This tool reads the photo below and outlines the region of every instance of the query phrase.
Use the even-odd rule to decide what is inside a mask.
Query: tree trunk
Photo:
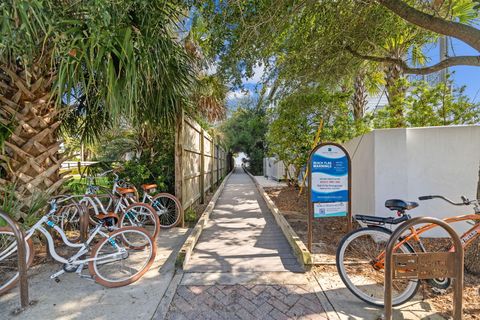
[[[51,95],[52,85],[52,78],[41,72],[36,72],[35,68],[29,69],[27,74],[24,70],[16,70],[2,66],[0,70],[0,119],[2,124],[12,128],[11,136],[5,141],[4,152],[0,157],[7,173],[6,180],[0,181],[2,185],[12,183],[15,187],[16,194],[27,206],[32,195],[45,192],[50,194],[58,190],[64,180],[59,173],[60,166],[67,157],[59,158],[58,153],[61,143],[57,138],[58,128],[61,122],[58,118],[59,110],[54,107],[54,99]]]
[[[352,106],[353,110],[354,120],[359,120],[363,118],[365,110],[367,103],[367,92],[365,84],[365,74],[363,71],[359,71],[355,78],[354,85],[354,93],[352,99]]]
[[[478,237],[467,249],[465,253],[465,268],[469,273],[480,275],[480,237]],[[480,167],[479,170],[479,177],[477,185],[477,189],[476,198],[480,200]]]
[[[480,30],[471,25],[464,24],[456,21],[452,21],[444,19],[438,16],[433,15],[420,11],[403,1],[397,0],[379,0],[378,2],[405,20],[417,26],[434,32],[440,34],[456,38],[466,43],[476,50],[480,51]]]
[[[404,113],[404,101],[407,89],[407,87],[403,79],[403,72],[401,68],[397,65],[393,64],[389,64],[386,68],[385,73],[386,88],[389,104],[387,108],[390,114],[390,127],[397,128],[405,127],[406,125]]]

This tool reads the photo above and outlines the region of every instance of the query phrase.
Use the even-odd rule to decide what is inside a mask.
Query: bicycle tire
[[[3,280],[0,275],[0,294],[5,293],[15,287],[19,280],[19,275],[18,270],[11,278]],[[26,242],[27,259],[26,263],[27,269],[30,267],[33,261],[35,253],[32,239],[30,238],[24,241]],[[9,235],[16,243],[16,240],[13,231],[8,227],[0,227],[0,242],[4,239],[2,235]],[[12,264],[13,263],[17,264],[18,255],[11,256],[10,254],[6,256],[2,256],[3,250],[0,254],[0,266],[2,266],[2,262],[11,264],[10,262],[4,259],[10,259]],[[5,276],[5,272],[2,272],[2,276]],[[17,253],[16,249],[13,253]],[[1,250],[7,249],[6,248]],[[3,243],[2,246],[3,249]]]
[[[384,303],[383,298],[372,297],[375,294],[383,295],[384,287],[383,283],[379,284],[384,278],[383,272],[374,269],[369,260],[365,252],[377,257],[381,252],[374,252],[371,243],[379,249],[384,251],[386,243],[392,234],[391,230],[381,227],[366,227],[352,231],[342,238],[337,249],[336,256],[336,267],[342,281],[345,285],[356,297],[369,304],[383,307]],[[359,268],[354,266],[361,263],[354,263],[354,259],[350,265],[344,261],[346,251],[348,247],[353,241],[362,236],[370,237],[365,242],[365,251],[360,258],[367,257],[368,268]],[[420,280],[405,280],[406,287],[400,294],[396,295],[392,291],[392,302],[394,306],[400,305],[408,301],[415,295],[419,288],[420,284]],[[414,249],[406,242],[400,248],[403,253],[414,253]],[[361,280],[362,286],[369,292],[365,292],[353,283],[352,278],[356,276]],[[358,273],[350,277],[346,270],[348,265],[353,266],[347,268],[352,269],[352,273]],[[368,275],[372,275],[372,282],[365,281]]]
[[[172,228],[178,225],[183,214],[183,209],[181,204],[179,200],[174,196],[170,194],[166,193],[159,193],[152,198],[152,206],[155,210],[159,218],[160,226],[166,229]],[[160,205],[166,209],[159,208]],[[155,203],[159,202],[158,205]]]
[[[125,208],[121,214],[120,219],[118,225],[121,228],[133,226],[145,228],[152,238],[152,239],[156,239],[160,231],[160,224],[159,219],[154,209],[151,205],[143,203],[138,202],[132,204]],[[142,220],[140,221],[137,217],[141,214]],[[140,211],[137,210],[140,209]]]
[[[81,237],[81,233],[80,218],[84,211],[83,212],[82,206],[77,203],[74,199],[69,199],[67,203],[60,205],[58,210],[55,215],[59,218],[58,224],[60,228],[64,231],[66,236],[69,241],[74,243],[79,241]],[[74,210],[73,212],[70,210]]]
[[[124,286],[132,283],[138,280],[149,270],[155,259],[157,247],[155,242],[143,228],[135,227],[127,227],[118,229],[111,233],[108,238],[104,238],[97,243],[93,249],[91,255],[92,261],[89,262],[89,271],[95,281],[100,284],[106,287],[111,288]],[[106,252],[106,256],[113,254],[109,251],[101,251],[104,247],[106,250],[110,249],[110,251],[114,250],[119,243],[124,244],[127,232],[132,235],[136,235],[145,242],[141,242],[135,246],[128,245],[126,250],[130,250],[125,257],[125,253],[121,258],[123,268],[125,265],[125,260],[131,257],[132,254],[136,254],[133,260],[136,262],[142,259],[143,265],[138,266],[136,272],[125,279],[116,279],[110,270],[100,271],[100,266],[109,264],[111,267],[111,263],[101,263],[101,256],[102,252]],[[146,253],[146,258],[139,257],[142,253]],[[124,271],[117,273],[123,275]],[[135,267],[130,267],[129,270]]]

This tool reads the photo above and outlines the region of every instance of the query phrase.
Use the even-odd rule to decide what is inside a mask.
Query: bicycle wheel
[[[178,199],[174,196],[170,194],[166,193],[161,193],[154,196],[152,200],[152,206],[155,210],[159,218],[160,226],[164,228],[170,228],[175,227],[179,223],[182,212],[182,207]]]
[[[58,224],[60,228],[64,231],[67,238],[70,242],[76,242],[80,240],[81,233],[80,228],[80,218],[83,212],[81,207],[75,200],[71,199],[66,202],[61,204],[57,213],[56,214]]]
[[[356,296],[367,303],[378,306],[384,306],[384,271],[383,264],[379,267],[375,266],[376,259],[385,249],[392,232],[387,229],[379,227],[368,227],[356,230],[346,235],[341,241],[337,249],[336,260],[337,270],[342,280],[348,289]],[[420,282],[417,280],[393,280],[392,301],[394,305],[399,305],[411,299],[416,293],[419,287]],[[407,253],[413,253],[414,251],[409,244],[403,244],[398,250],[398,252]]]
[[[19,279],[18,262],[18,256],[16,239],[10,227],[0,227],[0,294],[7,292],[15,286]],[[25,240],[26,246],[27,268],[32,264],[34,256],[34,249],[32,239]]]
[[[159,219],[154,210],[150,205],[142,203],[135,203],[128,206],[123,212],[120,217],[119,226],[121,228],[132,226],[144,228],[152,238],[152,239],[156,239],[160,229]]]
[[[153,263],[156,255],[156,244],[149,235],[143,228],[135,227],[125,227],[117,230],[111,233],[108,238],[104,238],[93,248],[91,256],[93,260],[89,262],[89,270],[95,281],[100,284],[107,287],[118,287],[130,284],[141,278],[149,269]]]

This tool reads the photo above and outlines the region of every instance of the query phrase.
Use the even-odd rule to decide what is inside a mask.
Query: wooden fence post
[[[216,176],[217,178],[216,182],[217,186],[219,185],[220,181],[220,165],[219,167],[220,161],[220,149],[218,145],[215,146],[216,150],[217,157],[216,160],[216,169],[217,173]]]
[[[201,138],[200,145],[200,177],[199,181],[200,185],[200,203],[204,205],[205,199],[205,152],[204,145],[205,133],[203,128],[201,128],[201,132],[200,137]]]
[[[210,172],[210,187],[212,192],[213,192],[214,184],[214,168],[215,160],[214,147],[215,143],[213,135],[211,138],[210,148],[211,162],[210,160],[211,165]]]
[[[182,111],[178,113],[176,121],[175,138],[175,196],[178,198],[183,208],[184,204],[184,142],[184,112]],[[185,224],[184,214],[182,214],[181,221],[181,227],[184,228]]]

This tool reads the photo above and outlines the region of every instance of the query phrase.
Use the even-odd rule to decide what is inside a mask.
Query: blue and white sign
[[[344,150],[336,145],[325,144],[318,148],[312,155],[310,160],[311,180],[311,195],[310,200],[313,204],[313,212],[314,218],[331,217],[346,216],[348,212],[349,190],[349,159]]]

